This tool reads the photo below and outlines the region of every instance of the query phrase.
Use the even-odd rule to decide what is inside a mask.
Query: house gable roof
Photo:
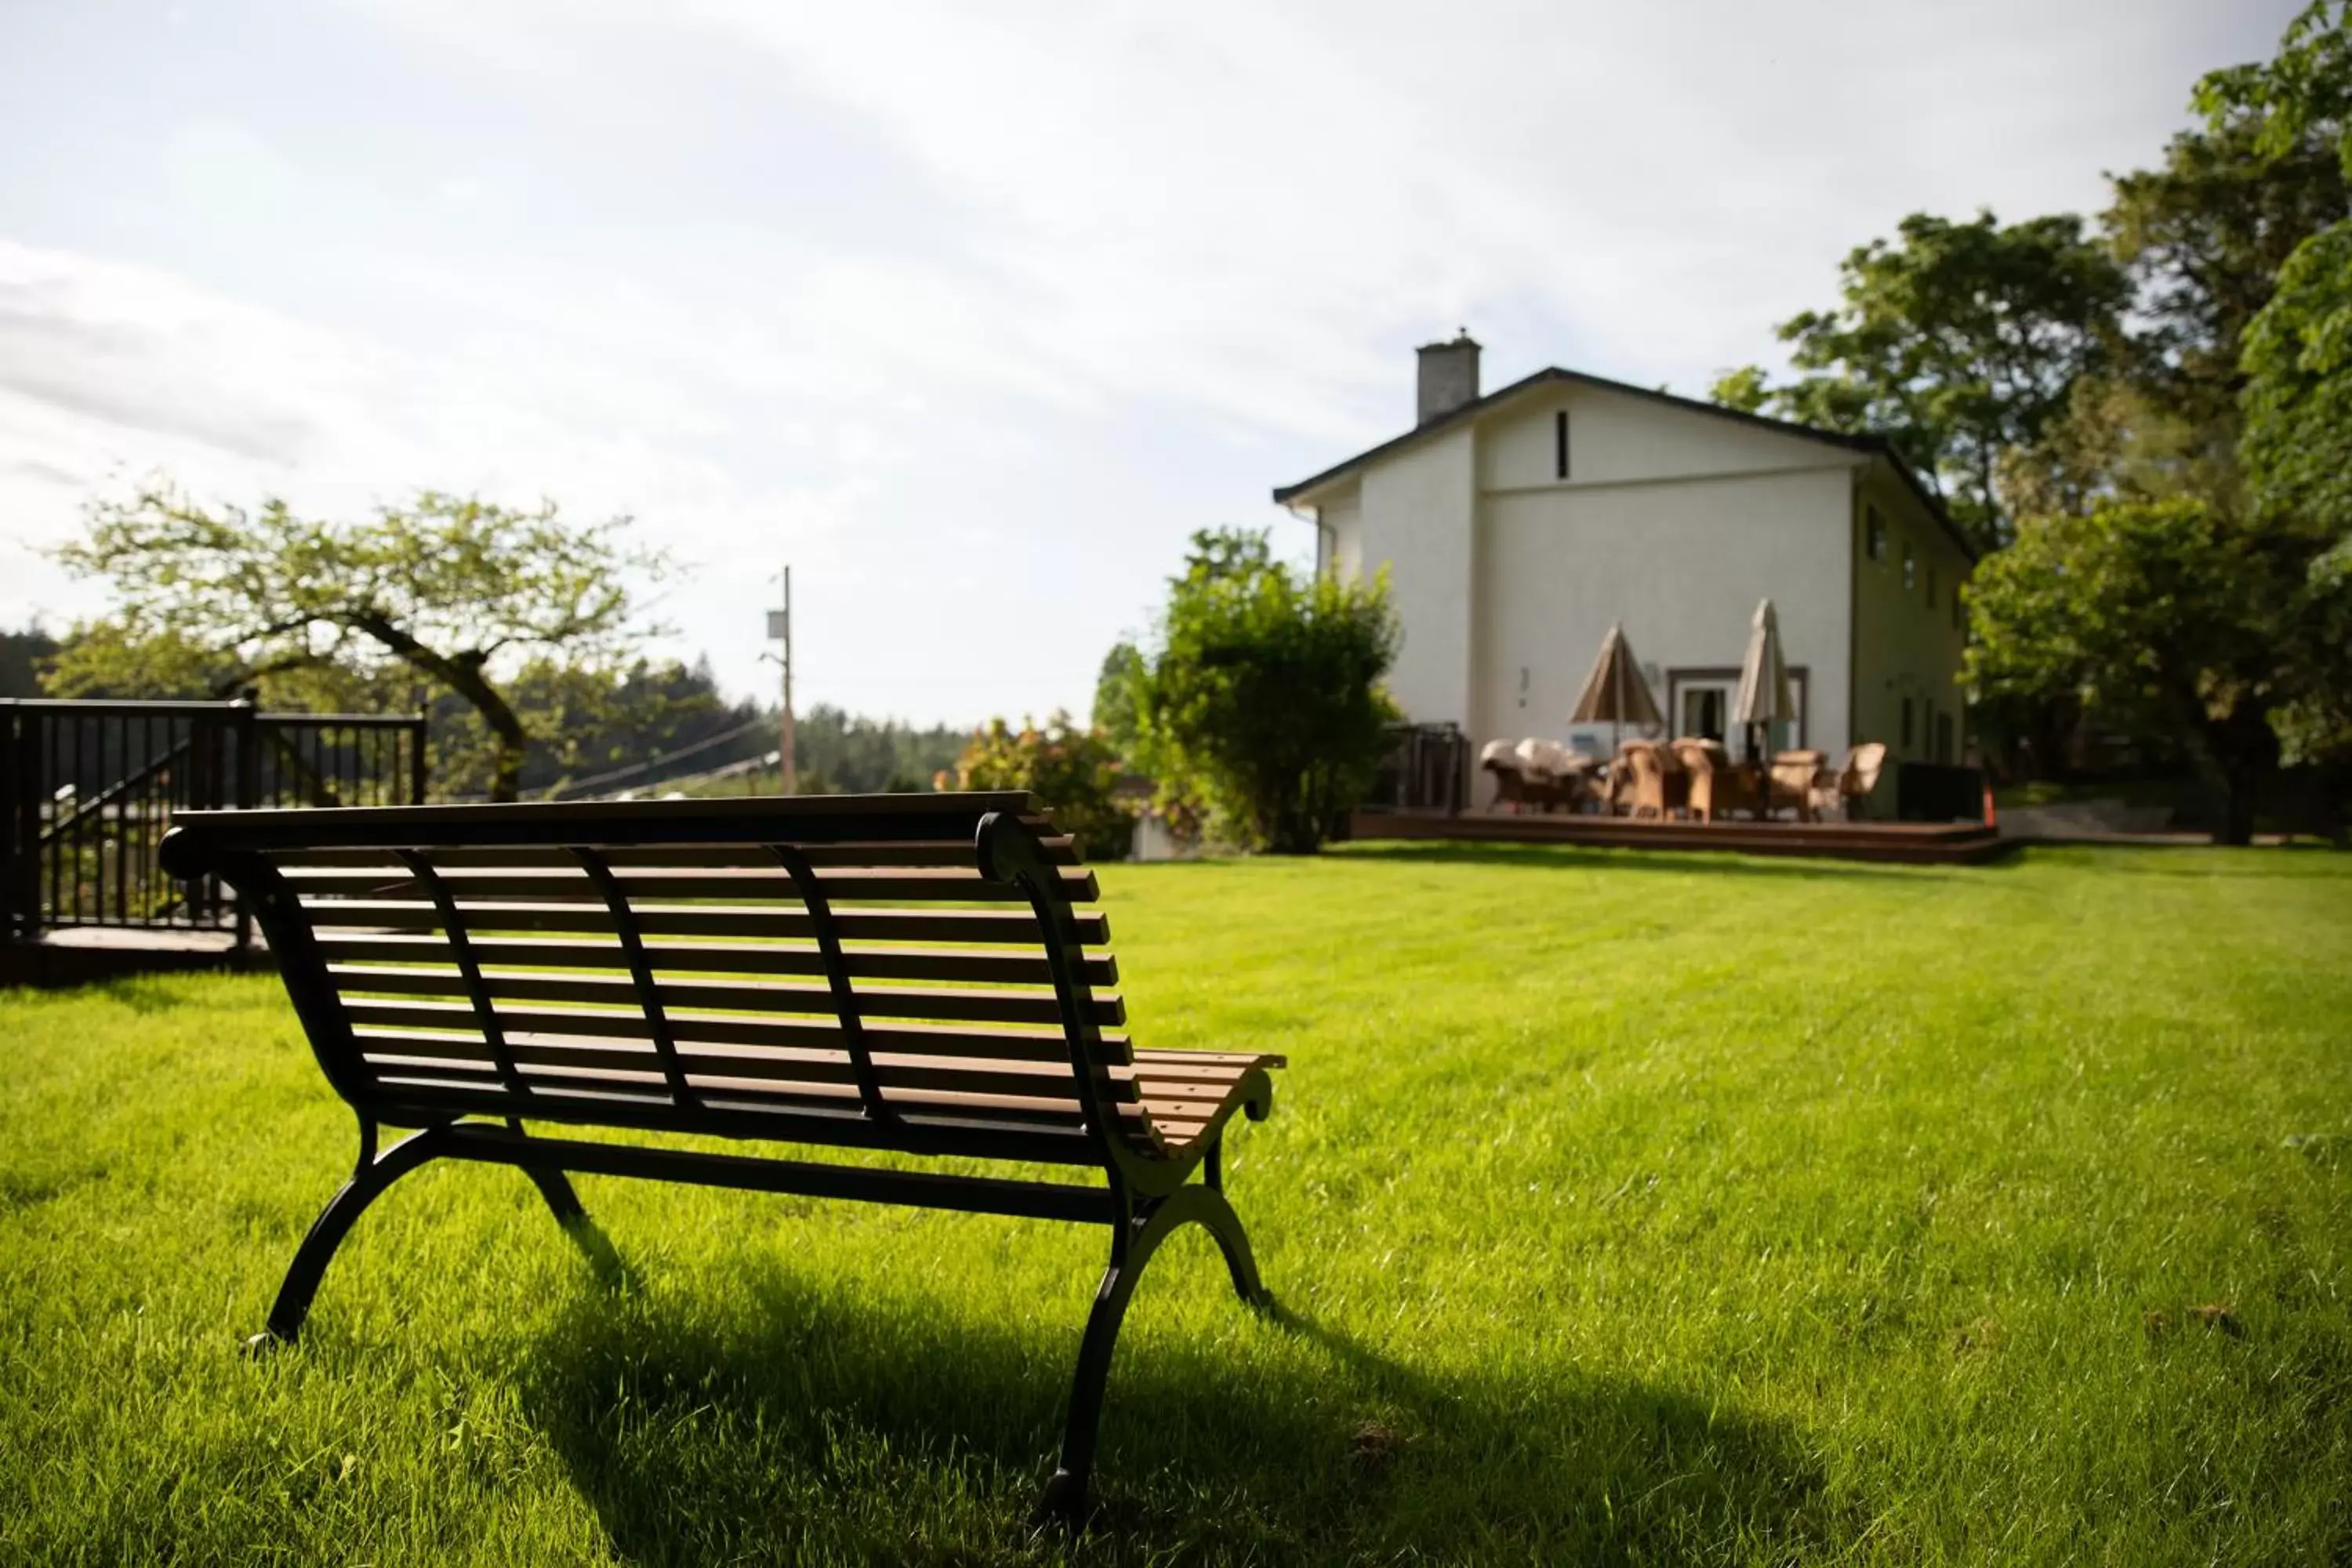
[[[1284,505],[1425,437],[1472,421],[1537,387],[1553,384],[1580,385],[1631,396],[1885,459],[1970,562],[1979,554],[1955,525],[1940,495],[1923,480],[1888,437],[1874,435],[1854,435],[1751,413],[1584,373],[1549,367],[1484,395],[1295,484],[1275,488],[1272,499]]]

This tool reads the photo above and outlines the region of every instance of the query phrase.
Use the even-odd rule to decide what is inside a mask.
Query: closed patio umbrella
[[[1579,725],[1607,721],[1612,724],[1612,753],[1622,724],[1663,728],[1665,722],[1619,624],[1612,624],[1568,721]]]
[[[1750,755],[1759,771],[1759,815],[1769,816],[1770,779],[1769,727],[1776,722],[1792,721],[1798,717],[1792,699],[1773,605],[1769,597],[1760,601],[1752,620],[1732,715],[1733,721],[1744,727],[1749,738]]]

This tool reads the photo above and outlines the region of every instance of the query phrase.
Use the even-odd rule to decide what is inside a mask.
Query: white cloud
[[[642,363],[618,364],[556,332],[477,342],[456,355],[413,353],[236,303],[152,270],[0,242],[0,514],[15,520],[0,619],[97,607],[92,590],[67,586],[41,552],[73,531],[82,500],[160,469],[205,498],[246,502],[269,492],[324,512],[394,501],[424,483],[525,502],[551,491],[579,516],[633,510],[656,521],[657,539],[693,563],[731,559],[744,517],[761,515],[797,549],[822,559],[874,491],[870,481],[855,478],[797,486],[751,479],[697,447],[732,427],[730,419]],[[845,473],[872,460],[876,437],[844,450]]]

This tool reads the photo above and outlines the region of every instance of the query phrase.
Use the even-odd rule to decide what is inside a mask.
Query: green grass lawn
[[[581,1194],[628,1263],[625,1284],[601,1284],[512,1171],[434,1167],[394,1188],[335,1261],[299,1351],[242,1359],[297,1238],[350,1163],[353,1124],[320,1079],[274,978],[186,978],[0,1000],[0,1563],[1276,1562],[2347,1563],[2352,1539],[2352,857],[2289,851],[2042,851],[1991,868],[1917,869],[1565,851],[1355,847],[1316,861],[1110,868],[1103,877],[1139,1043],[1286,1050],[1274,1119],[1236,1130],[1229,1182],[1281,1312],[1240,1309],[1203,1234],[1180,1235],[1145,1275],[1111,1383],[1096,1531],[1076,1541],[1028,1529],[1105,1238],[1093,1229],[582,1178]]]

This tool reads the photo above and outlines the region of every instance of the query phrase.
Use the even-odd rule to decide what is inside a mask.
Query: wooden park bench
[[[936,794],[730,800],[209,812],[182,815],[162,852],[173,875],[223,878],[258,920],[323,1074],[360,1121],[358,1165],[298,1248],[257,1347],[296,1338],[328,1262],[361,1212],[398,1177],[437,1157],[517,1166],[584,1245],[602,1251],[566,1174],[588,1173],[1107,1225],[1111,1253],[1084,1334],[1047,1510],[1075,1515],[1085,1501],[1113,1345],[1139,1274],[1163,1238],[1189,1221],[1213,1234],[1245,1302],[1265,1299],[1242,1224],[1222,1193],[1221,1137],[1234,1110],[1268,1114],[1275,1055],[1132,1049],[1108,937],[1093,877],[1026,794]],[[1079,1184],[541,1135],[527,1122],[1087,1167],[1101,1177]],[[420,1130],[380,1152],[379,1126]]]

